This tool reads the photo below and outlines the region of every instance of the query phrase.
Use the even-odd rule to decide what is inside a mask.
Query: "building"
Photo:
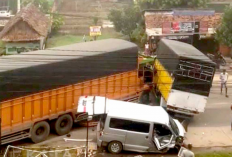
[[[0,32],[0,37],[5,44],[6,48],[6,54],[13,54],[27,51],[43,49],[45,48],[45,44],[47,37],[47,36],[50,31],[50,23],[48,18],[37,8],[33,5],[29,4],[19,12],[13,17],[11,19],[5,26],[1,33]]]
[[[160,38],[164,38],[182,41],[193,45],[202,51],[210,53],[215,51],[217,45],[216,44],[214,38],[215,31],[219,24],[220,23],[221,15],[220,13],[217,13],[213,10],[200,10],[178,9],[173,9],[169,10],[148,10],[144,11],[145,22],[146,28],[146,32],[152,50],[152,45],[156,45],[155,44]],[[211,45],[216,45],[214,46]]]

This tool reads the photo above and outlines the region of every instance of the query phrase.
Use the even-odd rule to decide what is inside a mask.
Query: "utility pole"
[[[19,12],[21,8],[21,1],[19,0],[17,0],[17,12]]]

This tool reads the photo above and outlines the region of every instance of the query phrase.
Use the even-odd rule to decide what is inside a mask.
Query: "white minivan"
[[[88,97],[80,97],[78,107],[78,112],[87,112],[91,115],[106,113],[102,115],[97,127],[97,143],[99,147],[106,147],[112,153],[119,153],[123,150],[139,152],[146,152],[165,153],[170,149],[175,147],[179,147],[183,142],[185,130],[181,124],[178,120],[172,119],[168,114],[162,107],[158,106],[150,106],[134,103],[107,99],[103,97],[94,97],[92,96]]]

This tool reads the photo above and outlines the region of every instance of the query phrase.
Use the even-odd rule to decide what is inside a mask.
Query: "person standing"
[[[145,55],[148,55],[146,56],[150,55],[149,50],[149,45],[148,41],[145,45]]]
[[[181,152],[181,157],[195,157],[194,153],[190,150],[192,150],[192,145],[190,144],[188,144],[187,148],[183,150],[182,154]]]
[[[225,87],[225,93],[226,91],[225,96],[228,97],[227,92],[227,81],[229,76],[228,75],[228,74],[225,69],[224,69],[222,73],[220,74],[221,86],[221,95],[222,93],[223,87]]]

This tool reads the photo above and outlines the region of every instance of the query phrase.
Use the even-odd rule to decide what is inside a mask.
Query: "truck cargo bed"
[[[138,50],[135,44],[123,40],[113,39],[107,39],[109,40],[94,41],[92,42],[80,43],[72,45],[59,47],[53,49],[30,52],[24,53],[17,55],[0,57],[0,102],[3,101],[40,92],[78,83],[102,77],[124,72],[134,70],[137,68],[137,64]]]

